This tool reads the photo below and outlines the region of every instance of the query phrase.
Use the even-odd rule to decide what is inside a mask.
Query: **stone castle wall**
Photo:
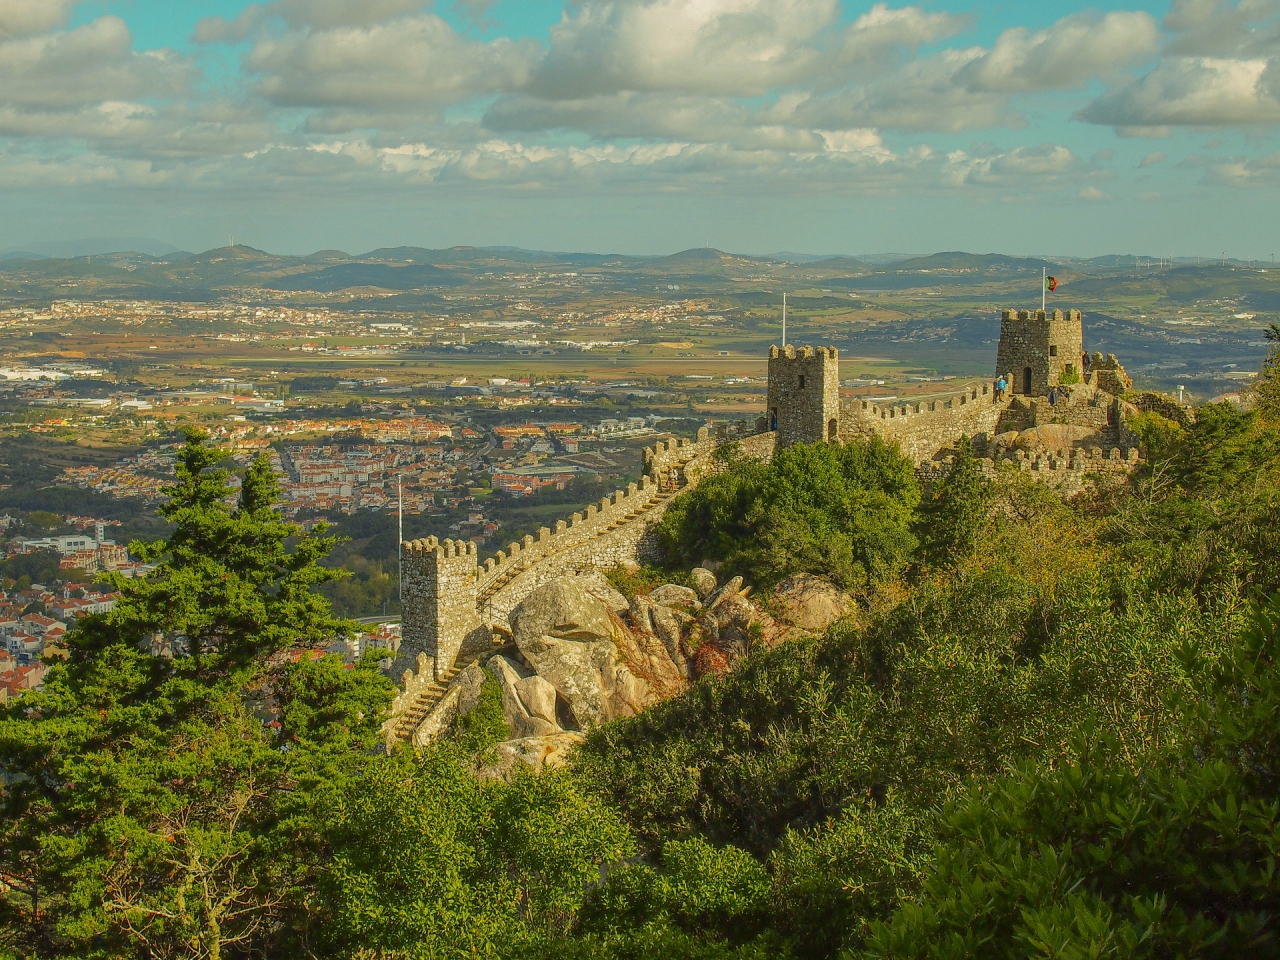
[[[436,678],[451,665],[466,642],[481,626],[476,610],[476,567],[477,549],[476,544],[430,537],[402,544],[403,612],[402,637],[398,660],[401,664],[415,661],[418,654],[425,654],[434,666]]]
[[[1103,449],[1099,447],[1075,450],[1067,456],[1054,456],[1050,455],[1028,456],[1019,451],[998,461],[988,458],[978,460],[986,476],[994,478],[1002,468],[1019,470],[1064,496],[1069,497],[1097,487],[1101,483],[1120,481],[1139,464],[1139,451],[1137,447]],[[922,467],[916,471],[916,477],[926,484],[945,479],[949,465],[940,463]]]
[[[875,434],[898,443],[904,455],[916,465],[928,460],[941,448],[952,444],[963,435],[980,440],[994,434],[1008,405],[1008,400],[996,401],[992,383],[972,384],[951,397],[922,401],[906,401],[881,404],[855,400],[847,402],[844,407],[841,427],[843,439]]]
[[[655,529],[677,492],[668,485],[675,470],[679,488],[687,489],[727,465],[715,455],[718,445],[706,428],[701,428],[696,441],[680,440],[661,441],[645,451],[645,474],[640,480],[555,524],[554,529],[545,527],[479,564],[475,544],[428,539],[404,545],[404,626],[399,660],[404,664],[419,662],[425,654],[437,678],[453,665],[460,651],[487,638],[492,627],[505,627],[508,614],[535,589],[564,575],[589,569],[608,570],[620,563],[642,563],[660,559]],[[742,457],[771,458],[777,435],[768,432],[738,442]]]

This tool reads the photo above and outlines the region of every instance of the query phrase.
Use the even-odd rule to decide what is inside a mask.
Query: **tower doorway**
[[[770,410],[769,418],[770,430],[775,432],[778,428],[778,416],[776,407]]]
[[[827,438],[828,442],[836,442],[838,438],[838,422],[835,418],[828,421],[827,430]]]
[[[1024,368],[1022,380],[1022,388],[1020,392],[1025,395],[1032,395],[1032,381],[1033,375],[1032,368],[1028,366]]]

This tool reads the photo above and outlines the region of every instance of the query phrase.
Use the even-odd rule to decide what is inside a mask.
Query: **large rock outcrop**
[[[538,675],[548,681],[566,702],[579,728],[638,712],[654,700],[649,684],[633,672],[620,657],[617,641],[622,638],[606,604],[572,577],[565,577],[536,589],[509,615],[513,639],[521,655]]]
[[[654,703],[678,694],[698,679],[723,672],[754,651],[772,645],[805,629],[820,629],[847,610],[850,600],[825,581],[803,575],[784,582],[774,596],[783,621],[777,622],[749,597],[741,576],[719,585],[713,573],[701,568],[690,578],[697,589],[667,583],[629,602],[599,573],[565,577],[536,589],[509,616],[513,645],[464,670],[415,734],[414,743],[423,744],[442,737],[451,723],[474,707],[486,676],[501,686],[503,713],[513,738],[497,745],[485,773],[506,778],[523,764],[539,768],[558,764],[588,726],[637,713]]]

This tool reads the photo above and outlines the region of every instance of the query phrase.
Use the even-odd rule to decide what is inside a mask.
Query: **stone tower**
[[[798,350],[792,345],[781,348],[770,346],[768,368],[767,429],[777,431],[777,446],[785,447],[798,443],[811,443],[824,440],[835,442],[839,439],[840,417],[838,350],[834,348],[804,346]]]
[[[1083,354],[1082,315],[1077,309],[1064,312],[1056,309],[1047,314],[1045,310],[1027,311],[1006,310],[1002,312],[996,374],[1009,376],[1010,393],[1034,396],[1046,395],[1051,387],[1061,383],[1080,382]]]
[[[403,632],[398,662],[412,663],[420,652],[432,659],[434,676],[439,679],[452,667],[465,643],[482,626],[477,607],[477,548],[475,543],[447,540],[442,543],[435,536],[402,544],[403,584]]]

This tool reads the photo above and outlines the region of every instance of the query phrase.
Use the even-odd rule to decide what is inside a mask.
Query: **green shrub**
[[[458,719],[454,733],[455,741],[463,751],[469,754],[484,754],[497,744],[510,738],[511,734],[503,709],[501,684],[487,673],[481,689],[479,700],[472,710]]]
[[[711,557],[724,563],[729,574],[741,574],[762,588],[771,586],[792,572],[821,574],[848,589],[867,590],[875,580],[893,576],[917,546],[910,522],[920,494],[909,461],[878,437],[842,445],[827,444],[797,445],[777,452],[770,463],[740,460],[675,500],[658,528],[666,556],[673,563],[687,567]]]

